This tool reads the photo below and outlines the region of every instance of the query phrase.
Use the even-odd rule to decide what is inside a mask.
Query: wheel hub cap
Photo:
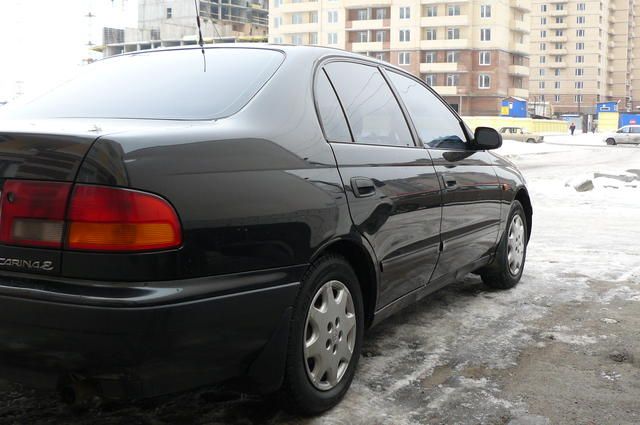
[[[341,281],[333,280],[324,284],[316,293],[313,298],[306,319],[304,344],[303,348],[306,371],[311,382],[316,388],[325,391],[334,388],[342,379],[350,363],[355,345],[356,333],[356,315],[352,296],[347,287]]]
[[[522,218],[518,215],[514,215],[509,228],[508,238],[507,257],[509,270],[512,275],[518,275],[521,269],[524,258],[525,248],[525,230]]]

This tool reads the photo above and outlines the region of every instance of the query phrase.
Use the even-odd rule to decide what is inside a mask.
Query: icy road
[[[101,405],[77,411],[58,403],[56,395],[26,390],[0,380],[0,424],[62,423],[67,424],[346,424],[640,424],[640,148],[631,146],[606,147],[595,136],[550,137],[547,144],[531,145],[507,141],[500,151],[521,167],[528,181],[534,206],[534,223],[525,272],[517,288],[503,292],[486,289],[474,275],[441,291],[374,328],[365,338],[364,353],[352,388],[341,405],[319,418],[298,418],[279,411],[273,401],[206,390],[126,405]],[[573,187],[590,180],[593,189],[578,193]]]

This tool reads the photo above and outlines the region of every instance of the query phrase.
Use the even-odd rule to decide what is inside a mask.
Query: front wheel
[[[500,289],[508,289],[513,287],[520,281],[523,271],[525,263],[528,238],[527,223],[523,207],[519,201],[514,200],[511,207],[507,227],[498,246],[494,262],[480,273],[482,279],[485,284],[490,287]]]
[[[608,145],[616,145],[616,143],[615,139],[611,138],[610,138],[606,139],[607,146]]]
[[[284,405],[288,410],[307,415],[315,415],[332,408],[340,401],[349,388],[354,375],[360,354],[364,329],[364,311],[361,291],[357,277],[349,263],[343,257],[336,255],[326,255],[317,260],[310,268],[305,275],[292,318],[285,379],[282,391]]]
[[[535,139],[530,138],[526,140],[526,143],[535,143]]]

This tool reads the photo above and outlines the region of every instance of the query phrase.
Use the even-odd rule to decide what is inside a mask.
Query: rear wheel
[[[615,139],[611,138],[607,138],[606,141],[607,145],[616,145],[616,143]]]
[[[507,227],[499,244],[494,261],[491,265],[479,272],[484,283],[488,286],[499,289],[508,289],[513,287],[518,283],[521,278],[525,264],[527,244],[527,224],[524,210],[519,201],[515,200],[512,204]]]
[[[354,376],[361,349],[364,326],[364,311],[360,286],[354,271],[345,259],[336,255],[327,255],[322,257],[311,266],[303,279],[301,291],[296,304],[291,324],[285,379],[282,392],[284,405],[288,410],[307,415],[318,414],[335,406],[342,398],[348,389]]]
[[[535,143],[535,139],[530,138],[525,141],[528,143]]]

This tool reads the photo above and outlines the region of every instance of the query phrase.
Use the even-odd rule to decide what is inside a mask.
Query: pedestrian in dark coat
[[[575,127],[576,129],[575,123],[571,123],[570,127],[569,128],[572,136],[574,135]]]

